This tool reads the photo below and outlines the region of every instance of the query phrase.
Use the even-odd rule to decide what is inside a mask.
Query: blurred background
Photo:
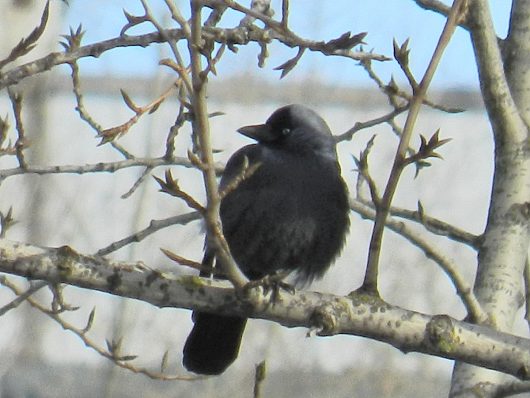
[[[388,345],[359,337],[306,338],[306,329],[288,329],[266,321],[250,320],[238,360],[220,377],[194,381],[154,381],[116,367],[48,317],[25,304],[0,317],[0,397],[249,397],[252,393],[255,364],[266,359],[268,375],[264,383],[264,396],[345,397],[370,397],[447,396],[453,362],[414,353],[404,354]],[[305,103],[323,116],[335,134],[342,134],[355,124],[380,116],[390,111],[385,98],[355,61],[308,52],[284,80],[274,68],[296,55],[296,51],[273,42],[265,68],[257,68],[258,45],[242,46],[237,54],[227,51],[218,65],[209,90],[209,111],[225,113],[210,120],[217,160],[224,162],[235,149],[251,142],[235,132],[239,126],[263,122],[277,107],[290,103]],[[7,238],[45,246],[70,245],[79,252],[90,254],[141,229],[153,221],[189,211],[181,201],[158,192],[158,184],[149,177],[129,197],[123,198],[144,170],[131,168],[112,173],[29,175],[6,178],[0,186],[0,212],[12,207],[17,223],[8,232]],[[466,110],[454,115],[424,107],[416,131],[428,137],[440,128],[442,138],[453,138],[440,151],[443,156],[415,178],[413,169],[404,173],[394,204],[414,211],[420,200],[427,214],[479,235],[485,226],[491,185],[493,150],[490,129],[479,94],[477,74],[467,33],[458,29],[436,74],[430,98],[441,104]],[[411,66],[418,80],[429,61],[445,19],[420,8],[412,0],[348,1],[292,0],[290,28],[304,39],[330,40],[347,31],[368,32],[364,48],[391,57],[393,37],[400,43],[410,36]],[[189,310],[162,309],[140,302],[66,286],[66,302],[81,308],[63,317],[82,329],[93,307],[97,311],[90,337],[104,348],[106,341],[123,337],[123,352],[139,356],[135,363],[157,370],[166,349],[169,353],[168,371],[184,375],[180,352],[191,325]],[[119,154],[108,145],[98,147],[94,131],[77,115],[69,67],[62,66],[31,78],[16,87],[24,97],[23,117],[30,145],[26,159],[33,165],[80,165],[120,160]],[[120,48],[79,62],[86,109],[105,129],[121,124],[133,116],[120,97],[123,88],[137,104],[147,104],[166,90],[174,79],[157,61],[170,55],[166,45],[153,45],[147,48]],[[386,301],[418,312],[447,314],[460,319],[466,315],[450,281],[438,266],[398,235],[386,233],[382,259],[381,292]],[[60,49],[61,35],[82,24],[84,45],[117,37],[126,21],[123,9],[136,16],[144,13],[139,0],[52,1],[49,24],[37,48],[17,63],[29,62]],[[154,268],[185,272],[161,254],[160,247],[200,262],[204,235],[199,221],[183,226],[172,226],[109,255],[113,259],[142,262]],[[364,273],[371,223],[352,213],[352,226],[343,255],[323,279],[311,285],[312,290],[344,295],[360,286]],[[351,141],[340,143],[338,148],[344,177],[353,194],[357,177],[352,155],[357,156],[373,135],[377,135],[370,163],[371,173],[381,188],[387,180],[397,141],[387,124],[357,133]],[[142,118],[119,143],[137,157],[156,157],[164,154],[166,136],[176,117],[179,103],[171,97],[153,114]],[[36,0],[3,0],[0,7],[5,22],[0,25],[0,60],[38,24],[45,2]],[[475,252],[466,246],[424,233],[446,257],[454,261],[471,285],[476,267]],[[174,166],[171,171],[185,190],[204,203],[201,175],[197,171]],[[492,1],[491,6],[500,38],[505,36],[511,2]],[[406,89],[402,74],[395,62],[372,63],[384,83],[392,77]],[[191,144],[188,125],[178,134],[176,154],[184,157]],[[163,25],[172,26],[163,1],[148,2]],[[243,15],[227,11],[220,26],[236,26]],[[7,93],[0,93],[0,115],[12,117]],[[0,286],[0,307],[15,298],[6,288]],[[0,157],[0,169],[17,167],[15,159]],[[147,23],[127,33],[136,35],[154,30]],[[185,15],[189,15],[187,1],[175,1]],[[49,303],[50,295],[40,291],[36,296]],[[162,178],[165,168],[156,168],[152,174]],[[281,1],[272,1],[274,10],[281,10]],[[23,279],[9,277],[23,287]]]

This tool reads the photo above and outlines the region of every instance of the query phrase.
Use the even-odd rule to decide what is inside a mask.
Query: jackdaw
[[[322,277],[342,249],[349,224],[349,209],[347,188],[342,178],[336,152],[335,141],[327,124],[318,114],[304,106],[295,104],[282,107],[274,112],[264,124],[241,127],[238,132],[258,142],[240,149],[229,159],[220,183],[221,191],[242,172],[246,157],[249,165],[260,162],[255,172],[241,182],[221,200],[220,211],[223,233],[235,261],[249,279],[256,280],[280,271],[294,271],[296,284],[306,285],[315,279]],[[211,375],[220,374],[236,359],[247,319],[233,316],[225,316],[195,311],[193,315],[194,327],[187,339],[183,353],[183,364],[190,371],[201,374]],[[213,251],[206,248],[203,265],[207,267],[213,265]]]

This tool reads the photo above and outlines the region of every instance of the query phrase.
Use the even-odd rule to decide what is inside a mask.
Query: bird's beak
[[[242,134],[259,142],[269,142],[273,141],[276,137],[274,135],[272,130],[270,126],[266,124],[261,124],[259,125],[253,125],[241,127],[237,131]]]

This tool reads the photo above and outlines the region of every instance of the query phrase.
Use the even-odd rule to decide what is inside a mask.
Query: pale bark
[[[217,313],[247,316],[274,321],[288,327],[306,327],[323,336],[338,334],[360,335],[388,343],[405,352],[414,351],[478,364],[526,379],[530,379],[530,340],[495,331],[489,328],[459,321],[445,315],[428,315],[390,305],[372,296],[356,293],[344,297],[305,291],[291,292],[279,291],[273,305],[269,296],[265,297],[260,287],[244,290],[245,297],[237,297],[229,282],[160,272],[139,263],[114,262],[98,256],[83,255],[66,246],[59,248],[45,248],[1,239],[0,244],[0,271],[35,279],[45,280],[53,284],[64,283],[121,296],[138,299],[160,307],[186,308]]]
[[[516,313],[524,303],[522,277],[530,239],[530,162],[527,124],[523,121],[528,119],[528,98],[530,90],[530,76],[527,72],[530,43],[530,2],[514,1],[512,14],[510,35],[506,44],[508,59],[504,68],[487,1],[483,0],[469,1],[468,20],[478,68],[483,98],[493,130],[495,145],[495,169],[489,213],[483,242],[478,255],[478,270],[474,290],[480,302],[490,318],[490,325],[495,329],[508,332],[512,330]],[[505,375],[459,362],[454,369],[451,393],[451,397],[494,397],[499,386],[512,381]]]

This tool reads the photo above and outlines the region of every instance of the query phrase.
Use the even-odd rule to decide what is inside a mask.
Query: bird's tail
[[[230,317],[198,312],[194,312],[193,316],[194,322],[194,326],[186,341],[183,352],[183,363],[187,370],[200,374],[209,375],[216,375],[221,373],[237,358],[242,337],[247,319],[238,317]]]

